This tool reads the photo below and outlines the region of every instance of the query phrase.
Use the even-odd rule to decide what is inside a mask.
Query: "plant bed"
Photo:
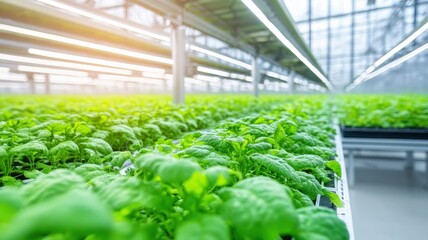
[[[399,139],[424,139],[428,140],[428,129],[416,128],[382,128],[360,127],[342,126],[341,128],[342,136],[346,138],[376,138]]]

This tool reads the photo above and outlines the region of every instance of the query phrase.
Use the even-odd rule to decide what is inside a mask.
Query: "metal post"
[[[414,168],[414,163],[413,152],[411,151],[406,151],[405,170],[412,171]]]
[[[253,56],[252,59],[252,65],[251,74],[253,82],[253,93],[256,98],[259,96],[259,87],[260,75],[259,66],[257,62],[257,56]]]
[[[352,82],[354,78],[354,74],[355,48],[355,0],[352,0],[351,26],[351,44],[350,69],[350,82]]]
[[[327,76],[329,77],[331,76],[330,72],[331,72],[331,35],[331,0],[328,0],[328,16],[327,25],[328,23],[327,30],[327,60]],[[352,66],[351,67],[352,69]]]
[[[26,77],[27,75],[27,80],[29,85],[30,93],[30,94],[34,94],[36,93],[36,89],[35,82],[33,74],[27,74]]]
[[[295,84],[294,80],[296,75],[295,72],[291,72],[289,80],[289,88],[290,94],[294,94],[296,89],[295,88]]]
[[[185,30],[184,26],[179,26],[177,25],[173,27],[172,34],[172,54],[173,64],[172,68],[173,76],[173,100],[175,104],[184,104],[185,93],[184,90],[185,66],[186,59],[185,54]]]
[[[426,179],[425,188],[428,188],[428,152],[426,152],[426,156],[425,167],[425,173]]]
[[[49,95],[50,93],[50,75],[45,75],[45,94]]]
[[[355,182],[355,173],[354,158],[354,154],[353,150],[350,150],[349,153],[349,185],[350,187],[354,186]]]
[[[413,29],[416,29],[418,25],[418,20],[417,22],[418,18],[417,20],[418,16],[418,0],[414,0],[414,5],[413,20]]]
[[[308,0],[308,46],[311,51],[312,49],[312,0]]]

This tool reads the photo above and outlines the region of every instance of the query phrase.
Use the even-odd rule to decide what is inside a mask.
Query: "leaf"
[[[300,225],[298,233],[294,237],[295,240],[349,240],[349,235],[345,223],[339,219],[334,211],[330,209],[319,207],[308,207],[304,208],[297,209],[297,213],[299,220]]]
[[[273,148],[272,144],[264,142],[260,142],[258,143],[248,144],[247,147],[250,150],[255,151],[253,152],[263,153]]]
[[[9,155],[11,156],[15,156],[22,157],[24,156],[29,158],[33,158],[37,157],[44,156],[47,154],[48,150],[46,146],[41,142],[37,141],[33,141],[15,147],[9,150]]]
[[[298,180],[292,180],[287,184],[291,187],[301,191],[303,193],[310,197],[313,200],[315,200],[318,194],[323,194],[322,190],[323,188],[313,175],[307,174],[309,173],[297,171]]]
[[[78,144],[81,148],[91,150],[102,155],[107,155],[111,153],[113,151],[111,147],[105,140],[97,138],[84,138],[83,141]]]
[[[104,171],[102,166],[95,164],[84,164],[74,169],[75,172],[84,178],[87,182],[96,177],[107,173]]]
[[[219,136],[215,134],[211,133],[206,133],[208,134],[204,134],[197,139],[196,142],[202,142],[213,147],[213,148],[217,149],[222,142],[222,138]]]
[[[178,160],[169,156],[157,154],[152,154],[148,153],[141,156],[135,160],[135,166],[143,170],[148,170],[154,173],[158,176],[160,176],[162,181],[166,183],[173,184],[183,184],[186,180],[190,178],[194,172],[201,170],[199,165],[187,159],[182,159]]]
[[[219,196],[224,200],[224,204],[220,207],[220,213],[231,225],[233,231],[244,239],[276,239],[282,234],[290,234],[295,232],[298,225],[296,212],[291,199],[284,186],[269,178],[265,177],[248,178],[239,182],[232,187],[220,189]]]
[[[5,239],[13,239],[18,240],[29,239],[33,239],[41,235],[53,233],[72,232],[74,236],[78,236],[83,237],[92,234],[101,238],[107,238],[113,226],[113,218],[110,211],[92,194],[86,191],[76,189],[56,198],[49,198],[44,201],[26,208],[19,212],[10,225],[11,227],[4,235]]]
[[[49,150],[49,155],[56,159],[65,161],[66,160],[79,155],[80,151],[78,145],[72,141],[66,141],[60,143],[54,147]]]
[[[314,155],[311,155],[305,154],[303,155],[296,155],[285,159],[289,165],[290,165],[297,171],[314,169],[319,167],[323,167],[324,166],[324,162],[322,158],[318,156]]]
[[[314,206],[314,204],[312,200],[306,195],[297,190],[293,189],[291,189],[292,193],[292,197],[293,203],[296,208],[300,208],[305,207]]]
[[[2,189],[0,189],[0,213],[1,211],[0,218],[0,233],[1,235],[3,223],[4,224],[5,224],[9,223],[24,206],[24,201],[20,192],[14,189],[6,188]]]
[[[203,171],[203,174],[205,174],[208,180],[208,184],[209,188],[211,188],[217,186],[224,186],[230,184],[232,181],[232,176],[235,175],[236,177],[240,177],[239,174],[228,168],[223,166],[213,166]]]
[[[178,155],[183,156],[183,155],[185,156],[199,158],[203,158],[207,156],[212,152],[214,151],[214,148],[212,146],[206,145],[195,145],[177,153]]]
[[[336,193],[331,191],[327,189],[323,189],[323,194],[327,196],[332,203],[337,207],[339,208],[343,207],[343,204],[340,198]]]
[[[326,162],[326,166],[330,169],[337,175],[340,177],[342,176],[341,167],[340,163],[338,161],[334,160],[330,161],[328,161]]]
[[[65,193],[73,189],[84,189],[86,185],[83,179],[78,175],[70,170],[62,169],[58,169],[46,174],[41,175],[32,182],[22,187],[24,197],[25,197],[28,204],[35,204]]]
[[[128,209],[128,210],[144,208],[158,210],[158,211],[167,210],[172,207],[172,203],[171,196],[166,194],[166,190],[158,182],[143,182],[137,178],[133,177],[117,176],[105,183],[97,186],[93,189],[98,196],[112,208],[118,211],[122,209]]]
[[[6,177],[7,176],[11,173],[12,169],[12,159],[9,159],[8,154],[4,148],[0,146],[0,169],[3,173]]]
[[[227,240],[231,239],[229,228],[226,223],[221,217],[214,215],[199,215],[197,216],[186,220],[178,226],[174,239],[179,240]]]
[[[120,152],[113,152],[108,155],[105,157],[106,161],[110,162],[111,165],[117,167],[122,167],[124,163],[132,158],[132,154],[128,151],[122,151]]]
[[[295,170],[284,160],[278,157],[268,154],[263,154],[255,153],[251,155],[250,156],[250,160],[262,166],[268,170],[278,174],[278,176],[285,178],[291,181],[299,181]]]

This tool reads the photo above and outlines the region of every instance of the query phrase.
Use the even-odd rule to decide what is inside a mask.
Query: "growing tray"
[[[421,139],[428,140],[428,129],[408,128],[376,128],[358,127],[342,126],[341,128],[342,136],[346,138],[369,138],[404,139]]]

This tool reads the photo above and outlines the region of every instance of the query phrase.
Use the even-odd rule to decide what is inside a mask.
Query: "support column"
[[[184,104],[185,93],[184,90],[185,66],[186,61],[185,52],[185,30],[184,26],[177,25],[173,27],[171,39],[172,39],[172,54],[173,64],[172,68],[173,78],[173,100],[175,104]]]
[[[33,74],[26,74],[27,79],[30,91],[30,94],[34,94],[36,93],[36,89],[35,82]]]
[[[45,94],[48,95],[50,94],[50,75],[46,75],[45,78]]]
[[[289,90],[290,94],[294,94],[296,89],[295,88],[295,81],[294,83],[295,75],[296,75],[295,72],[291,72],[290,74],[290,78],[288,84],[289,82]]]
[[[259,96],[259,89],[260,75],[260,71],[259,66],[257,62],[257,56],[253,56],[252,61],[252,65],[251,74],[253,82],[253,93],[256,98],[260,97]]]
[[[405,166],[405,170],[412,171],[414,168],[414,163],[413,152],[411,151],[407,151],[406,154]]]
[[[349,153],[349,163],[348,161],[349,167],[348,177],[349,176],[348,182],[350,187],[353,187],[355,184],[355,173],[354,158],[354,154],[353,150],[350,150]]]
[[[352,0],[351,25],[351,43],[350,62],[350,84],[354,79],[354,74],[355,76],[354,70],[355,52],[355,0]]]

